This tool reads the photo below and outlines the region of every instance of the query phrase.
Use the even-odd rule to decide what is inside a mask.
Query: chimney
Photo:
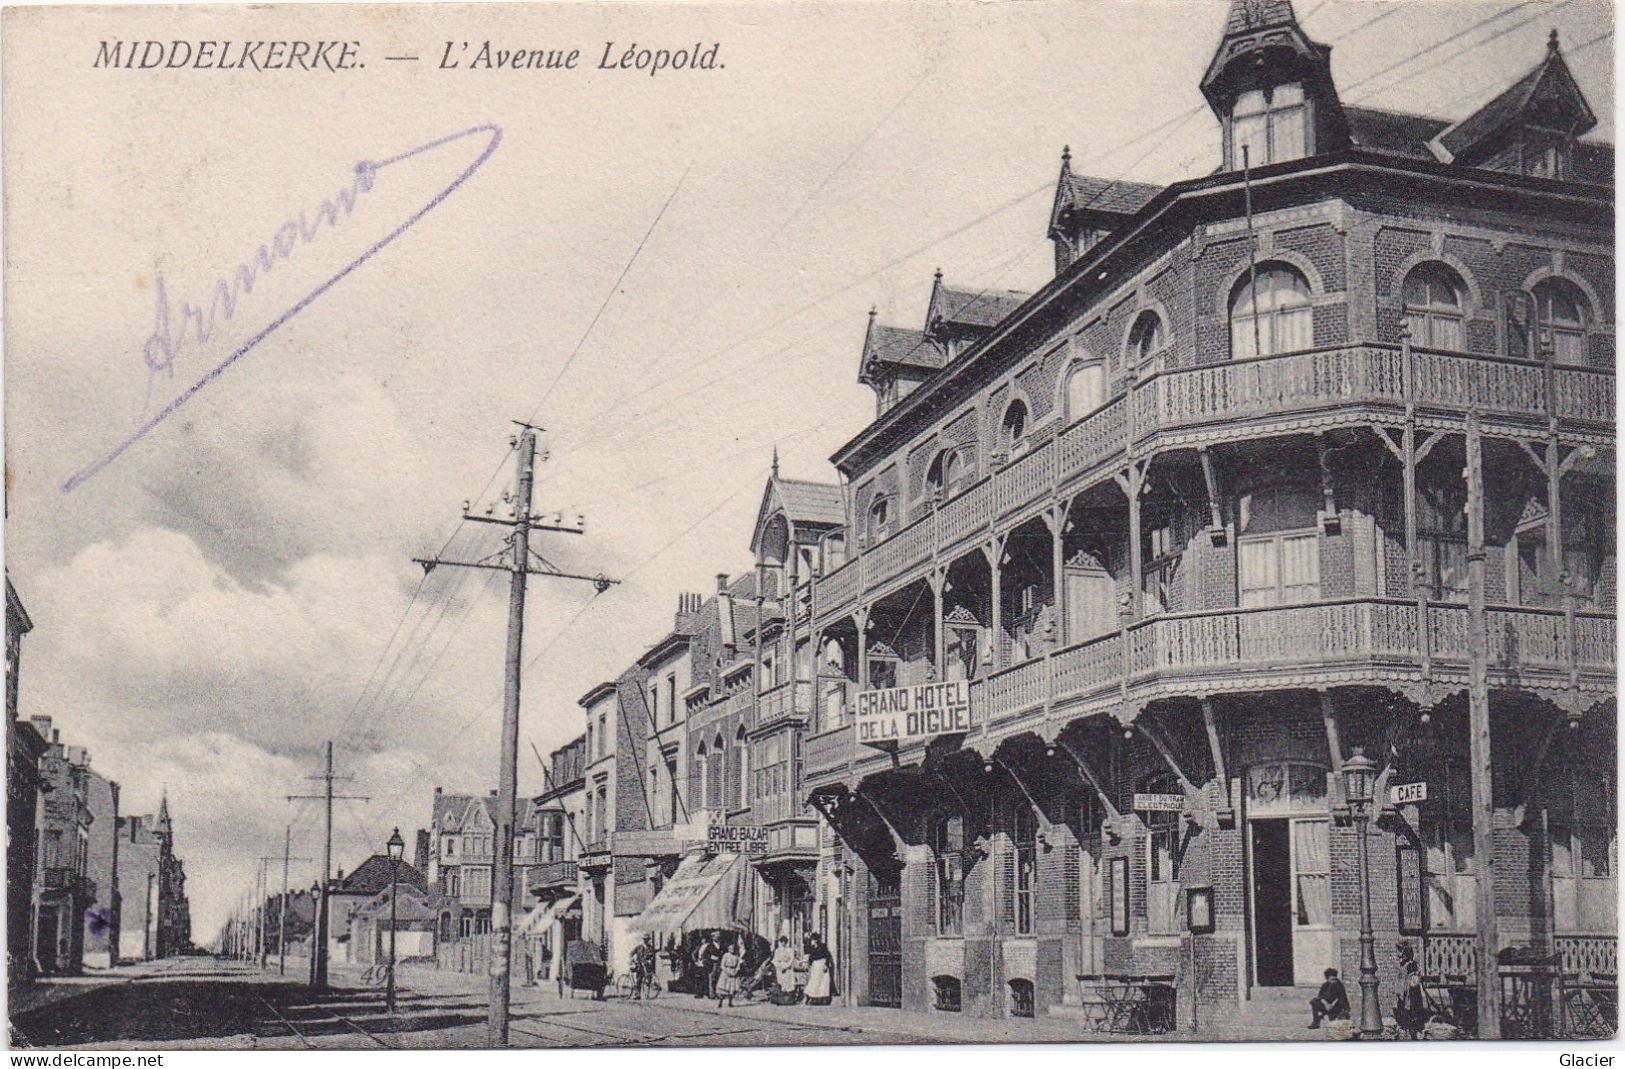
[[[414,855],[414,867],[421,873],[427,873],[430,849],[430,838],[428,829],[418,829],[416,833],[416,841]]]
[[[727,591],[729,578],[728,573],[716,573],[716,589],[718,594],[725,594]]]
[[[439,797],[443,792],[443,788],[437,785],[434,789],[434,794]]]
[[[674,629],[680,632],[687,630],[698,613],[703,602],[702,595],[695,593],[681,593],[679,597]]]

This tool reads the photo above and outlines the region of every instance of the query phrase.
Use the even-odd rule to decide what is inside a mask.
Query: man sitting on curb
[[[1311,999],[1310,1003],[1313,1019],[1309,1027],[1316,1030],[1320,1027],[1322,1019],[1341,1020],[1349,1018],[1350,1006],[1346,990],[1335,968],[1327,968],[1324,973],[1325,979],[1319,990],[1317,997]]]

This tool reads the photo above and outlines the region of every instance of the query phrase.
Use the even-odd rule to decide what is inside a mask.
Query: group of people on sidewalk
[[[807,936],[799,950],[793,946],[788,936],[780,936],[771,954],[751,969],[745,934],[725,935],[713,933],[694,950],[691,963],[700,976],[706,978],[705,991],[696,993],[696,997],[716,998],[719,1007],[732,1004],[736,996],[765,992],[776,1002],[789,1003],[804,1001],[811,1005],[829,1005],[834,994],[833,957],[821,936],[816,933]],[[639,957],[652,963],[652,939],[645,943],[646,952]]]
[[[1398,998],[1392,1010],[1392,1017],[1397,1032],[1416,1040],[1428,1024],[1430,1014],[1423,988],[1420,966],[1410,942],[1400,942],[1397,946],[1401,978]],[[1309,1028],[1319,1029],[1323,1020],[1348,1020],[1351,1014],[1348,994],[1336,968],[1327,968],[1324,973],[1324,980],[1316,996],[1310,1000],[1312,1018]]]

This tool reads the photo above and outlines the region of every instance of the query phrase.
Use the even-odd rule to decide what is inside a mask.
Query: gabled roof
[[[1027,293],[1009,290],[993,290],[973,291],[944,285],[940,270],[936,276],[927,314],[927,331],[934,335],[947,328],[968,328],[979,332],[996,325],[1013,312],[1032,295]]]
[[[934,370],[946,364],[946,352],[922,331],[877,323],[875,312],[871,310],[860,365],[859,382],[869,382],[872,376],[871,369],[876,364]]]
[[[1162,186],[1119,179],[1111,180],[1073,173],[1070,166],[1070,148],[1064,150],[1050,222],[1050,237],[1060,230],[1066,215],[1096,215],[1105,217],[1100,222],[1110,222],[1113,216],[1125,218],[1133,215],[1146,205],[1161,190]]]
[[[750,542],[751,553],[758,553],[767,525],[775,515],[783,514],[797,534],[819,534],[824,529],[842,526],[845,522],[844,498],[839,485],[787,479],[777,476],[775,463],[775,474],[767,479]]]
[[[395,869],[397,882],[426,892],[427,882],[423,874],[404,859],[393,861],[386,855],[374,854],[350,874],[335,884],[334,893],[372,896],[388,889],[391,881],[391,867]]]
[[[482,796],[444,793],[435,794],[431,819],[439,833],[457,832],[469,825],[477,811],[482,808],[491,825],[496,825],[498,800],[494,791]],[[516,801],[516,819],[518,826],[524,827],[534,808],[534,802],[521,796]]]
[[[1577,136],[1595,127],[1597,120],[1562,56],[1556,30],[1552,30],[1543,60],[1512,85],[1476,111],[1439,134],[1434,142],[1451,158],[1459,157],[1519,120],[1542,119],[1549,123],[1561,123],[1560,129]]]

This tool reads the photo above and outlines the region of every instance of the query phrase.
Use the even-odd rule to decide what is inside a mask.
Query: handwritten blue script
[[[110,451],[65,481],[63,493],[74,491],[127,451],[222,373],[439,206],[481,168],[496,150],[503,136],[500,127],[488,123],[445,136],[383,160],[357,162],[351,187],[338,195],[338,203],[324,201],[312,226],[304,213],[280,227],[268,247],[263,246],[231,275],[216,281],[207,304],[197,306],[185,301],[172,312],[162,277],[156,283],[157,310],[155,328],[142,347],[142,356],[149,372],[149,394],[152,377],[161,373],[173,378],[176,358],[186,346],[206,344],[219,324],[236,316],[241,298],[250,296],[258,278],[292,255],[297,245],[313,242],[323,223],[337,228],[341,209],[347,218],[355,209],[360,195],[370,191],[381,170],[462,139],[484,135],[489,138],[480,153],[465,169],[395,228],[310,291],[171,400],[162,410],[144,420]]]

